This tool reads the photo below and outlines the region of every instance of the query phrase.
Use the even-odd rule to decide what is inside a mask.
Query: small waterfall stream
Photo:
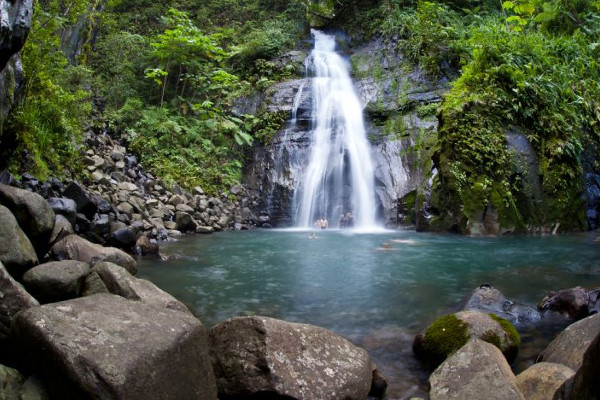
[[[335,36],[312,30],[316,44],[306,61],[307,74],[311,82],[312,111],[311,116],[311,146],[309,160],[294,195],[295,223],[297,227],[310,228],[318,218],[327,218],[330,227],[337,227],[341,214],[353,213],[354,227],[361,229],[372,229],[377,227],[375,213],[374,170],[370,146],[366,136],[361,105],[349,73],[349,63],[335,52]],[[295,119],[295,111],[291,114]]]

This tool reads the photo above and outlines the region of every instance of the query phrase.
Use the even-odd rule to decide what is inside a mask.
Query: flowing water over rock
[[[300,186],[294,196],[294,202],[297,207],[295,223],[300,227],[309,227],[317,218],[324,217],[333,222],[342,214],[353,212],[356,226],[360,228],[375,228],[374,171],[362,116],[362,107],[350,77],[348,62],[335,52],[335,37],[314,30],[315,46],[307,60],[307,70],[311,77],[312,116],[311,114],[312,137],[310,158],[300,182]],[[292,126],[297,123],[293,119]]]

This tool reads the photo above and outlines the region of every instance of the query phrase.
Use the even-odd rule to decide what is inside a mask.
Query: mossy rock
[[[413,343],[413,350],[416,356],[423,362],[425,366],[434,369],[450,355],[463,346],[470,338],[478,338],[494,345],[500,349],[510,363],[516,358],[520,341],[520,337],[513,325],[508,321],[493,314],[487,314],[477,311],[469,310],[443,316],[439,318],[421,334],[417,335]]]

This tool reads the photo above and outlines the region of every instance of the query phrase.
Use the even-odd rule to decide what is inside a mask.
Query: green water
[[[184,303],[209,327],[229,317],[255,314],[321,326],[337,332],[366,347],[390,375],[399,376],[406,381],[406,370],[416,369],[409,351],[411,336],[421,330],[481,283],[490,283],[510,299],[533,307],[549,291],[581,285],[587,287],[600,286],[600,245],[592,234],[535,237],[515,236],[496,238],[477,238],[398,231],[370,234],[357,234],[336,230],[318,231],[316,239],[309,239],[309,233],[298,231],[261,230],[248,232],[226,232],[205,236],[186,237],[161,247],[161,253],[176,257],[169,262],[147,257],[141,260],[139,277],[149,279]],[[412,382],[418,386],[422,379],[418,377]],[[382,245],[387,242],[392,246],[384,250]],[[399,354],[396,358],[388,354],[395,351]]]

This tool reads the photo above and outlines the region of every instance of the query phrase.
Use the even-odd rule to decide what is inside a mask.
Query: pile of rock
[[[42,183],[29,174],[23,174],[21,182],[17,182],[7,173],[0,174],[0,182],[35,192],[47,199],[54,212],[62,216],[60,221],[63,230],[79,234],[94,242],[118,247],[130,251],[135,250],[142,253],[157,251],[156,242],[185,233],[209,233],[229,229],[241,230],[257,227],[269,227],[268,217],[257,217],[249,208],[255,201],[243,186],[239,185],[230,188],[230,192],[219,197],[209,196],[198,186],[190,192],[174,185],[169,190],[164,181],[145,171],[134,155],[109,136],[86,133],[86,142],[88,149],[85,153],[85,162],[89,178],[83,182],[72,181],[62,182],[54,178]],[[141,236],[143,241],[136,248],[136,242]]]
[[[65,230],[72,215],[55,214],[53,208],[39,194],[5,185],[0,185],[0,399],[94,398],[103,399],[216,399],[220,396],[247,396],[253,398],[293,398],[364,399],[370,393],[383,398],[386,384],[365,351],[338,335],[318,327],[258,317],[239,318],[225,321],[207,332],[200,321],[183,304],[148,281],[136,278],[137,263],[129,254],[115,247],[104,247]],[[88,208],[82,207],[78,211],[85,216]],[[82,218],[75,214],[75,223]]]
[[[497,400],[517,399],[592,400],[600,397],[600,385],[597,378],[600,374],[600,315],[594,313],[598,305],[598,289],[588,290],[579,287],[549,294],[538,306],[539,311],[506,299],[498,290],[488,285],[482,285],[458,304],[464,310],[438,318],[424,333],[417,335],[413,344],[414,353],[428,366],[436,368],[429,378],[429,400],[446,399],[482,399]],[[513,360],[520,342],[518,334],[512,323],[521,326],[538,323],[548,313],[561,313],[567,318],[588,316],[583,319],[571,324],[554,339],[538,357],[537,362],[516,376],[508,363]]]

